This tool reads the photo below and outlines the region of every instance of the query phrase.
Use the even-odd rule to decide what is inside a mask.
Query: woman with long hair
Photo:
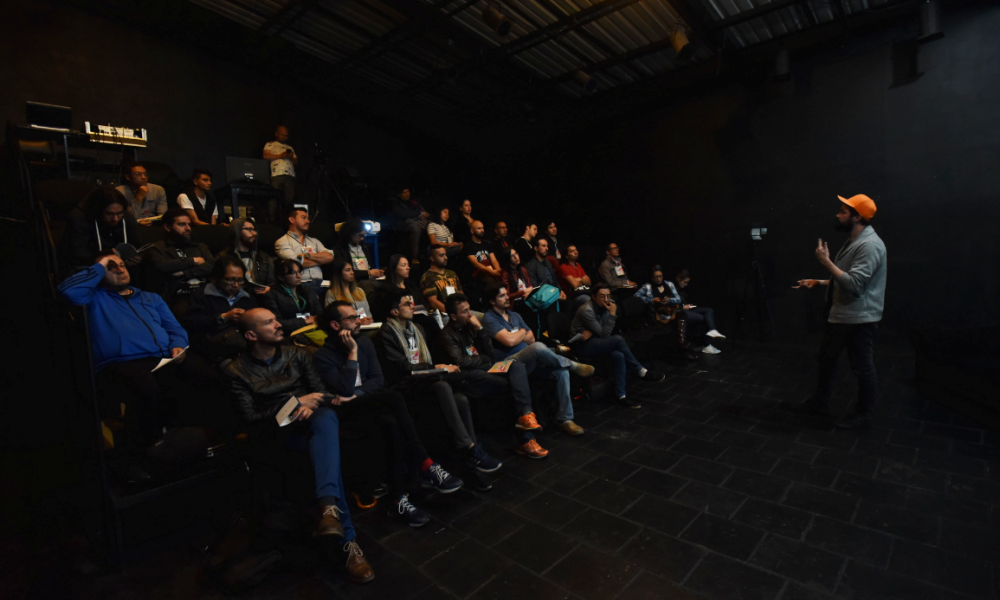
[[[350,264],[341,258],[336,258],[332,264],[332,272],[329,289],[325,297],[324,306],[338,300],[351,303],[357,312],[360,324],[365,325],[373,323],[371,309],[364,290],[357,286],[353,268]]]
[[[513,247],[504,249],[499,252],[498,259],[501,266],[501,280],[508,293],[508,297],[515,309],[523,305],[524,298],[534,290],[532,283],[527,271],[521,264],[520,256]]]
[[[311,286],[302,285],[301,278],[301,267],[297,261],[289,259],[284,259],[277,262],[275,269],[277,284],[273,287],[271,292],[264,295],[263,300],[264,306],[273,312],[282,326],[284,332],[287,337],[294,331],[307,325],[314,324],[322,309],[320,299]]]
[[[386,272],[386,278],[377,289],[371,300],[375,318],[384,322],[389,313],[388,299],[394,289],[405,289],[413,298],[414,304],[413,308],[414,314],[413,321],[423,327],[428,339],[433,341],[440,329],[435,319],[430,316],[426,301],[421,291],[409,280],[411,269],[408,259],[403,254],[396,254],[390,258]]]

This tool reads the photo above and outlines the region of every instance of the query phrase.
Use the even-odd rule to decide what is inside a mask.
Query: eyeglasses
[[[401,307],[410,307],[414,306],[414,302],[412,301],[405,301],[400,304]]]
[[[255,227],[246,227],[242,228],[242,231],[256,232],[257,231]]]
[[[240,278],[223,278],[221,281],[229,285],[241,285],[244,283],[244,279]]]
[[[352,315],[346,316],[340,318],[341,321],[346,321],[353,322],[359,319],[360,317],[356,314]]]
[[[610,249],[608,250],[617,250],[620,248],[616,246],[612,246],[608,248]]]
[[[103,213],[105,216],[112,217],[116,217],[120,218],[122,217],[126,214],[125,211],[115,212],[110,212],[106,211]]]

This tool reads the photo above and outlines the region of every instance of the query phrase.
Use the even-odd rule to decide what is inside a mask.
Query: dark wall
[[[213,170],[217,186],[225,180],[225,156],[258,157],[279,121],[289,126],[291,142],[300,155],[300,178],[311,163],[314,143],[319,142],[329,153],[332,166],[354,165],[365,177],[388,178],[409,175],[430,160],[426,144],[415,156],[407,140],[377,123],[367,122],[278,77],[267,76],[220,56],[211,47],[218,42],[206,36],[199,47],[179,40],[177,36],[130,23],[127,19],[101,16],[56,1],[5,3],[4,18],[0,20],[0,80],[0,115],[24,124],[24,101],[33,100],[73,107],[74,126],[83,129],[83,122],[146,127],[150,140],[148,149],[140,150],[141,158],[170,164],[184,180],[197,165]],[[185,3],[178,3],[180,9],[188,9]]]
[[[945,38],[919,48],[919,63],[924,75],[911,84],[893,87],[892,43],[916,34],[908,23],[846,43],[843,47],[794,65],[794,82],[734,85],[604,128],[592,127],[534,154],[518,168],[533,171],[532,184],[519,188],[531,198],[526,212],[557,220],[576,238],[618,242],[626,259],[648,265],[658,261],[669,269],[690,268],[704,302],[731,318],[749,268],[749,228],[757,221],[770,229],[759,253],[779,335],[787,340],[822,323],[820,293],[788,289],[798,278],[826,276],[813,255],[820,236],[836,251],[846,236],[832,231],[838,198],[865,192],[880,208],[873,225],[888,247],[889,264],[885,328],[901,331],[917,326],[974,324],[997,320],[1000,252],[997,234],[1000,223],[1000,64],[1000,10],[996,6],[944,12]],[[518,195],[517,187],[509,186],[505,195]]]

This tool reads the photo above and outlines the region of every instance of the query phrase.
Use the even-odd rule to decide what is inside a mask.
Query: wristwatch
[[[218,326],[222,326],[226,324],[227,320],[225,316],[220,315],[217,319],[217,324]]]

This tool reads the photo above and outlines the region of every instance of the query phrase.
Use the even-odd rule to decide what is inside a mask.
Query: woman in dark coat
[[[290,259],[278,261],[275,267],[276,285],[264,296],[263,301],[264,306],[273,312],[282,326],[284,334],[288,336],[294,331],[310,324],[314,324],[316,319],[322,311],[322,305],[317,293],[309,286],[301,285],[301,268],[298,262]]]

